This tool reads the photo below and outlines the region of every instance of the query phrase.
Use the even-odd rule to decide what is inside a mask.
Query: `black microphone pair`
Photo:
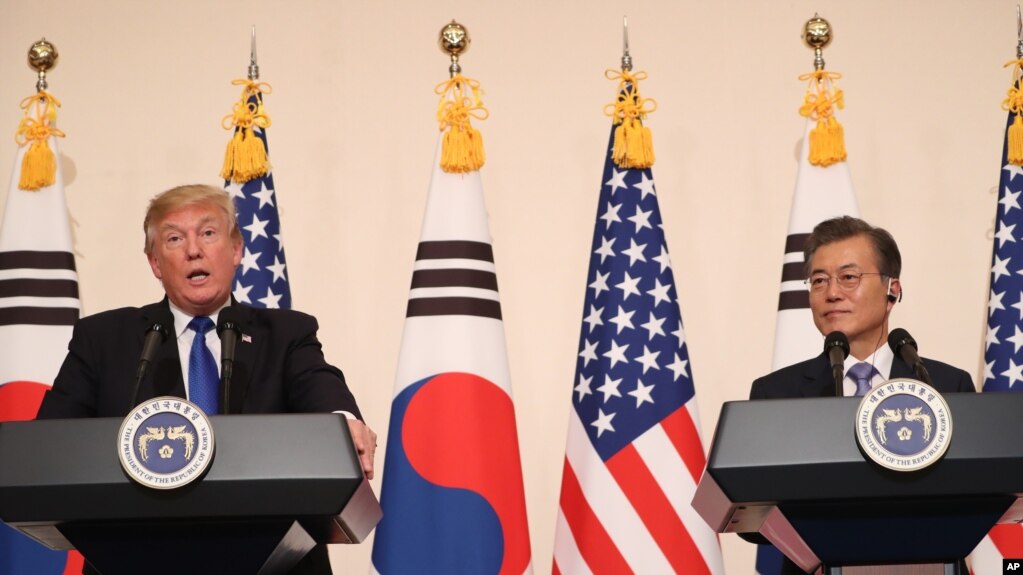
[[[221,340],[221,412],[229,414],[230,400],[230,383],[232,375],[236,343],[241,331],[236,308],[228,305],[219,312],[216,330]],[[131,404],[128,409],[133,409],[138,403],[138,397],[141,383],[146,374],[158,347],[164,343],[173,331],[173,316],[168,309],[160,308],[155,314],[153,319],[146,331],[142,352],[138,364]]]
[[[904,362],[911,366],[918,378],[928,385],[932,384],[930,376],[918,354],[918,344],[905,329],[897,328],[888,335],[888,343],[894,353],[900,356]],[[835,397],[843,397],[844,362],[850,351],[848,339],[845,334],[839,331],[835,331],[828,334],[825,339],[824,350],[829,359],[835,383]]]

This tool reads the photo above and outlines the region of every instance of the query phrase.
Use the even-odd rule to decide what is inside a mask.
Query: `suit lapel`
[[[149,373],[140,390],[140,400],[167,395],[182,397],[186,396],[176,338],[176,325],[174,330],[159,347],[149,368]],[[138,330],[141,350],[141,341],[154,318],[157,310],[161,307],[169,314],[169,305],[166,298],[160,302],[141,308],[141,314],[142,324]]]
[[[891,372],[889,379],[901,378],[918,379],[910,366],[903,361],[900,357],[896,356],[893,361]]]
[[[831,372],[829,362],[825,356],[822,354],[812,361],[808,363],[803,375],[804,379],[800,391],[801,396],[806,397],[829,397],[834,395],[834,382]]]
[[[268,335],[266,331],[258,322],[253,308],[247,306],[234,304],[239,311],[241,334],[235,348],[235,356],[230,393],[231,413],[240,413],[244,411],[245,402],[252,380],[252,374],[256,372],[257,359],[262,348],[268,340]]]

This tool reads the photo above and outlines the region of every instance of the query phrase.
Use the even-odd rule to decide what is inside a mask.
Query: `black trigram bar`
[[[484,289],[497,291],[497,285],[496,274],[487,270],[457,269],[427,269],[414,271],[412,281],[412,288],[461,287],[467,287]]]
[[[500,301],[466,297],[437,297],[435,298],[414,298],[409,300],[406,317],[450,315],[469,315],[502,320]]]
[[[73,253],[65,252],[18,251],[0,252],[0,270],[25,268],[32,269],[57,269],[76,270]]]
[[[37,279],[21,278],[17,279],[0,280],[0,298],[19,297],[23,296],[30,297],[55,297],[76,299],[79,297],[78,284],[75,280],[55,279]]]
[[[490,262],[494,261],[492,246],[487,243],[480,242],[451,240],[452,241],[425,241],[419,243],[416,260],[438,259],[470,259]]]
[[[24,324],[31,325],[48,325],[52,326],[61,325],[73,326],[79,317],[79,310],[75,308],[22,307],[0,308],[0,326]]]
[[[787,291],[782,291],[779,296],[778,310],[797,309],[809,309],[809,295],[806,289]],[[801,281],[806,279],[803,261],[783,263],[782,282]],[[785,254],[802,253],[808,234],[793,234],[786,237]]]

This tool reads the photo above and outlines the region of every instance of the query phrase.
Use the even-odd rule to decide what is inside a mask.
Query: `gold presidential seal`
[[[896,471],[914,471],[926,468],[937,461],[945,454],[952,437],[952,418],[948,405],[940,393],[932,387],[917,380],[898,378],[875,387],[862,398],[857,411],[855,430],[858,443],[866,455],[877,464]]]
[[[135,407],[123,420],[118,436],[118,454],[122,467],[131,479],[145,486],[157,489],[174,489],[191,483],[203,475],[213,460],[215,440],[209,418],[194,404],[180,397],[165,396],[149,400]]]

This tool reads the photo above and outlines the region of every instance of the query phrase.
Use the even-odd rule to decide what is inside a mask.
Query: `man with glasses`
[[[836,331],[844,333],[849,341],[850,353],[845,362],[844,396],[865,395],[872,387],[892,378],[916,378],[911,367],[896,356],[887,344],[890,312],[902,296],[900,252],[892,236],[886,231],[857,218],[845,216],[824,221],[816,226],[804,245],[804,257],[811,312],[816,328],[824,335]],[[834,396],[834,382],[828,358],[822,355],[784,368],[753,381],[750,399]],[[943,392],[975,392],[971,376],[964,371],[937,361],[924,359],[924,363],[932,378],[934,387]]]
[[[916,378],[911,367],[895,354],[887,344],[890,311],[902,297],[900,253],[892,235],[857,218],[844,216],[824,221],[816,226],[804,245],[805,274],[813,320],[822,336],[840,330],[849,339],[850,351],[845,363],[844,396],[864,395],[874,386],[894,378]],[[824,397],[835,395],[835,384],[827,355],[822,355],[778,370],[753,382],[749,399]],[[971,376],[964,371],[941,362],[923,359],[934,387],[942,393],[975,391]],[[784,575],[794,575],[804,573],[796,564],[785,558],[780,573]],[[744,534],[743,538],[755,543],[768,544],[763,536]],[[967,573],[965,564],[960,564],[961,572]]]

